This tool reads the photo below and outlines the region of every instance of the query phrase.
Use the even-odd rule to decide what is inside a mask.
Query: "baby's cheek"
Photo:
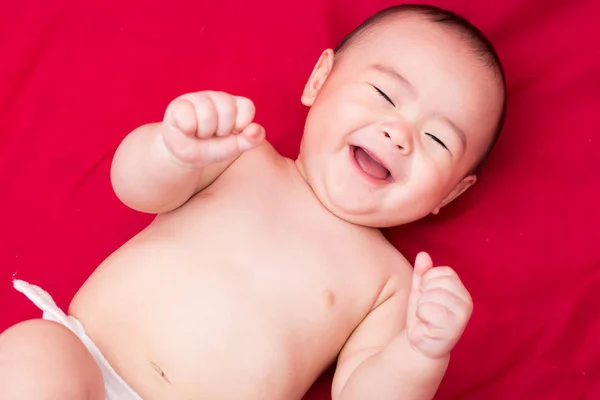
[[[431,163],[427,168],[424,168],[424,172],[422,175],[422,180],[429,190],[429,195],[438,201],[442,201],[446,196],[455,186],[454,179],[454,167],[449,163],[439,161],[435,163]]]
[[[415,166],[413,175],[411,173],[411,180],[414,186],[414,190],[421,194],[421,200],[425,202],[435,202],[439,201],[438,197],[444,192],[446,186],[443,174],[438,168],[430,164],[431,165],[423,165]]]

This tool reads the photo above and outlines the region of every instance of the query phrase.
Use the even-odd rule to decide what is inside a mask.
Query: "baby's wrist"
[[[425,359],[434,361],[437,360],[446,361],[450,356],[451,350],[441,352],[437,351],[435,352],[422,348],[411,341],[411,340],[405,330],[403,337],[410,352],[414,353],[415,357],[421,357]]]
[[[401,334],[392,341],[383,351],[381,355],[382,365],[394,371],[403,371],[411,376],[427,379],[432,376],[443,376],[450,360],[450,352],[440,357],[431,357],[411,344],[406,335]]]

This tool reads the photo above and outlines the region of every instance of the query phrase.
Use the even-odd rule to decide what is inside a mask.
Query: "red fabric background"
[[[40,316],[36,309],[10,287],[13,274],[45,287],[63,308],[96,265],[152,219],[128,209],[115,198],[108,179],[112,153],[125,134],[142,123],[161,119],[168,101],[185,92],[206,89],[223,90],[252,97],[257,105],[257,119],[266,126],[269,138],[284,155],[295,156],[306,111],[299,101],[301,89],[322,49],[333,44],[371,12],[393,3],[381,0],[232,1],[128,1],[5,1],[0,7],[0,199],[2,214],[0,250],[0,331],[22,319]],[[411,259],[420,249],[430,251],[436,262],[455,266],[473,295],[476,312],[454,355],[438,399],[599,399],[600,395],[600,240],[600,163],[600,52],[597,45],[600,3],[590,0],[510,0],[484,3],[461,0],[435,2],[466,14],[492,38],[504,60],[508,79],[510,104],[506,129],[479,184],[439,216],[388,232],[396,245]],[[307,397],[312,400],[329,398],[329,375],[320,380]]]

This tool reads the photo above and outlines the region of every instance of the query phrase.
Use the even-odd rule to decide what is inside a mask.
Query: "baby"
[[[0,336],[0,400],[84,400],[300,399],[327,367],[336,362],[332,399],[432,399],[449,363],[450,351],[459,339],[471,315],[473,301],[453,269],[434,265],[426,252],[418,255],[413,267],[384,237],[378,228],[404,224],[435,213],[475,183],[477,167],[490,150],[503,124],[505,97],[504,75],[494,49],[475,27],[453,13],[430,6],[403,5],[386,9],[367,20],[333,49],[323,51],[302,92],[301,103],[310,107],[297,160],[284,159],[265,140],[264,128],[254,121],[254,104],[247,98],[211,91],[186,94],[170,102],[163,121],[138,127],[123,140],[115,155],[111,175],[114,191],[125,204],[138,211],[158,214],[154,222],[107,258],[74,297],[67,315],[58,309],[48,294],[37,287],[18,280],[14,284],[44,311],[44,319],[27,321],[10,328]]]

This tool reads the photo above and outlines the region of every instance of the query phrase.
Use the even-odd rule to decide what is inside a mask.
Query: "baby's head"
[[[374,15],[346,37],[335,50],[329,49],[323,52],[308,80],[301,101],[310,107],[297,164],[318,197],[331,212],[348,221],[366,226],[385,227],[404,224],[434,213],[468,189],[476,180],[476,172],[495,142],[502,127],[505,111],[505,85],[502,67],[492,46],[479,31],[463,18],[451,12],[430,6],[404,5],[386,9]]]

